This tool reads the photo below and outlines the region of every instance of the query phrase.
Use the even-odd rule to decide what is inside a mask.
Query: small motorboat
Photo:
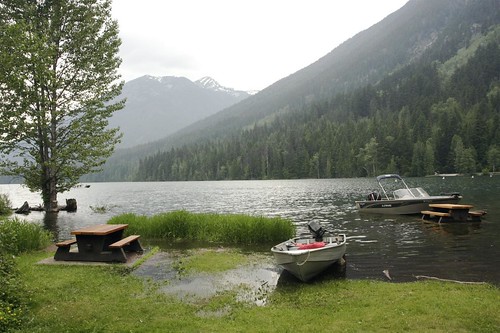
[[[277,264],[299,279],[305,282],[313,278],[337,262],[345,263],[344,256],[346,249],[346,238],[345,234],[339,234],[335,236],[324,236],[325,230],[316,222],[312,222],[308,224],[311,235],[301,236],[293,238],[272,247],[271,250]]]
[[[445,194],[434,196],[429,195],[422,187],[410,188],[400,176],[396,174],[387,174],[381,175],[376,178],[382,192],[374,191],[368,195],[367,200],[356,201],[356,207],[362,212],[386,214],[420,214],[420,211],[429,210],[429,204],[437,203],[442,204],[456,204],[461,200],[462,196],[458,193]],[[393,190],[391,195],[381,182],[393,179],[397,184],[401,183],[397,189]]]

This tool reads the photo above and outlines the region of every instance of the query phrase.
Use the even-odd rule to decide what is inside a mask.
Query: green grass
[[[182,270],[184,274],[205,272],[203,273],[214,273],[233,269],[241,265],[249,264],[253,257],[233,249],[223,248],[225,249],[213,249],[191,250],[186,254],[176,263],[177,269]]]
[[[270,244],[290,238],[295,235],[295,227],[291,221],[279,218],[254,217],[245,215],[217,214],[197,214],[184,211],[176,211],[154,215],[150,217],[133,214],[123,214],[110,219],[107,223],[114,224],[128,224],[127,234],[139,234],[143,237],[150,239],[173,240],[184,240],[219,243],[224,244]]]
[[[160,292],[163,284],[129,275],[131,269],[119,264],[100,266],[76,265],[40,265],[37,261],[53,256],[53,252],[32,252],[44,243],[44,232],[32,230],[20,221],[0,221],[0,228],[4,228],[0,236],[18,243],[18,239],[41,238],[27,249],[8,248],[21,255],[14,257],[15,264],[5,260],[0,291],[0,332],[16,332],[13,326],[20,325],[17,332],[305,332],[498,332],[500,325],[500,289],[491,285],[469,285],[432,281],[396,284],[387,282],[340,280],[322,280],[315,283],[282,283],[268,294],[265,307],[238,300],[238,290],[228,290],[209,297],[187,302]],[[241,223],[235,230],[258,234],[278,220],[227,216],[207,214],[192,214],[182,211],[150,217],[126,215],[114,223],[129,223],[131,233],[142,233],[145,239],[168,237],[175,239],[193,238],[195,225],[205,231],[195,235],[197,239],[214,240],[234,232],[224,224]],[[201,272],[214,274],[263,259],[263,253],[248,253],[232,248],[215,248],[190,250],[173,265],[188,277]],[[8,303],[16,305],[14,312]]]
[[[500,289],[490,285],[464,285],[432,281],[396,284],[385,282],[363,281],[325,281],[308,284],[281,284],[269,297],[265,307],[238,302],[229,291],[198,302],[185,303],[173,297],[160,293],[153,282],[141,280],[128,274],[117,265],[100,267],[59,265],[39,265],[35,263],[49,255],[47,253],[23,254],[18,260],[18,265],[26,285],[31,291],[31,318],[21,331],[26,332],[308,332],[497,332],[500,325]],[[199,255],[204,259],[208,256],[217,256],[215,251],[201,251]],[[237,259],[240,253],[229,251],[222,254],[225,258],[233,253]],[[212,260],[214,267],[220,261]]]

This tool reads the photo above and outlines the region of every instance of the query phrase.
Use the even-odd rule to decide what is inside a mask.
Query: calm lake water
[[[60,212],[56,219],[46,217],[42,212],[33,212],[25,218],[44,225],[63,239],[70,238],[70,230],[89,225],[104,223],[112,216],[128,212],[147,215],[182,209],[194,212],[237,213],[274,217],[279,216],[291,219],[300,231],[311,220],[329,224],[334,231],[345,233],[349,236],[364,236],[366,237],[348,240],[346,278],[357,279],[386,279],[383,271],[388,270],[393,281],[415,281],[415,276],[422,275],[465,281],[487,281],[500,285],[500,177],[477,176],[473,178],[465,177],[448,177],[444,179],[436,177],[406,179],[410,186],[421,186],[431,194],[447,192],[460,192],[463,196],[462,203],[473,204],[475,209],[488,211],[480,223],[440,224],[422,221],[419,216],[386,216],[358,213],[354,201],[363,198],[378,186],[375,180],[366,178],[354,179],[193,182],[103,183],[91,183],[89,188],[81,187],[59,195],[60,203],[69,198],[77,199],[79,210],[75,213]],[[31,193],[19,184],[0,185],[0,193],[8,194],[15,208],[27,201],[33,207],[41,202],[39,194]],[[108,208],[104,214],[95,213],[90,206]]]

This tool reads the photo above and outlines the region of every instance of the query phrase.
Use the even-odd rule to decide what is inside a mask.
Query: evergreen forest
[[[500,159],[500,2],[496,0],[410,0],[403,7],[368,29],[352,37],[312,64],[276,82],[259,93],[160,140],[125,150],[117,150],[105,165],[103,172],[86,177],[85,181],[166,181],[367,177],[387,173],[398,173],[404,176],[421,176],[448,173],[468,174],[498,172]]]
[[[498,27],[472,41],[444,63],[438,61],[440,55],[428,55],[395,72],[373,85],[366,85],[348,93],[339,93],[324,101],[311,103],[260,122],[223,138],[214,138],[173,148],[141,159],[135,180],[222,180],[245,179],[320,178],[372,176],[384,173],[397,173],[413,176],[421,176],[439,173],[468,173],[496,171],[500,162],[500,31]]]

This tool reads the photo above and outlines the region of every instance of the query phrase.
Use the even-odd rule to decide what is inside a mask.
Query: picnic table
[[[54,260],[83,261],[120,262],[127,262],[127,257],[126,252],[137,252],[142,253],[143,250],[139,242],[139,235],[132,235],[122,239],[124,231],[128,226],[128,224],[102,224],[78,229],[71,232],[76,238],[56,243],[57,250],[54,256]],[[77,251],[71,248],[76,243]]]
[[[474,207],[472,205],[460,204],[429,204],[429,207],[434,209],[436,211],[441,212],[448,213],[451,218],[452,219],[456,221],[467,221],[469,210]]]
[[[468,222],[477,222],[481,221],[481,217],[487,213],[484,211],[470,211],[473,207],[472,205],[462,204],[429,204],[429,207],[434,210],[428,211],[430,210],[421,211],[422,215],[422,219],[431,218],[438,218],[438,223],[445,221]]]

